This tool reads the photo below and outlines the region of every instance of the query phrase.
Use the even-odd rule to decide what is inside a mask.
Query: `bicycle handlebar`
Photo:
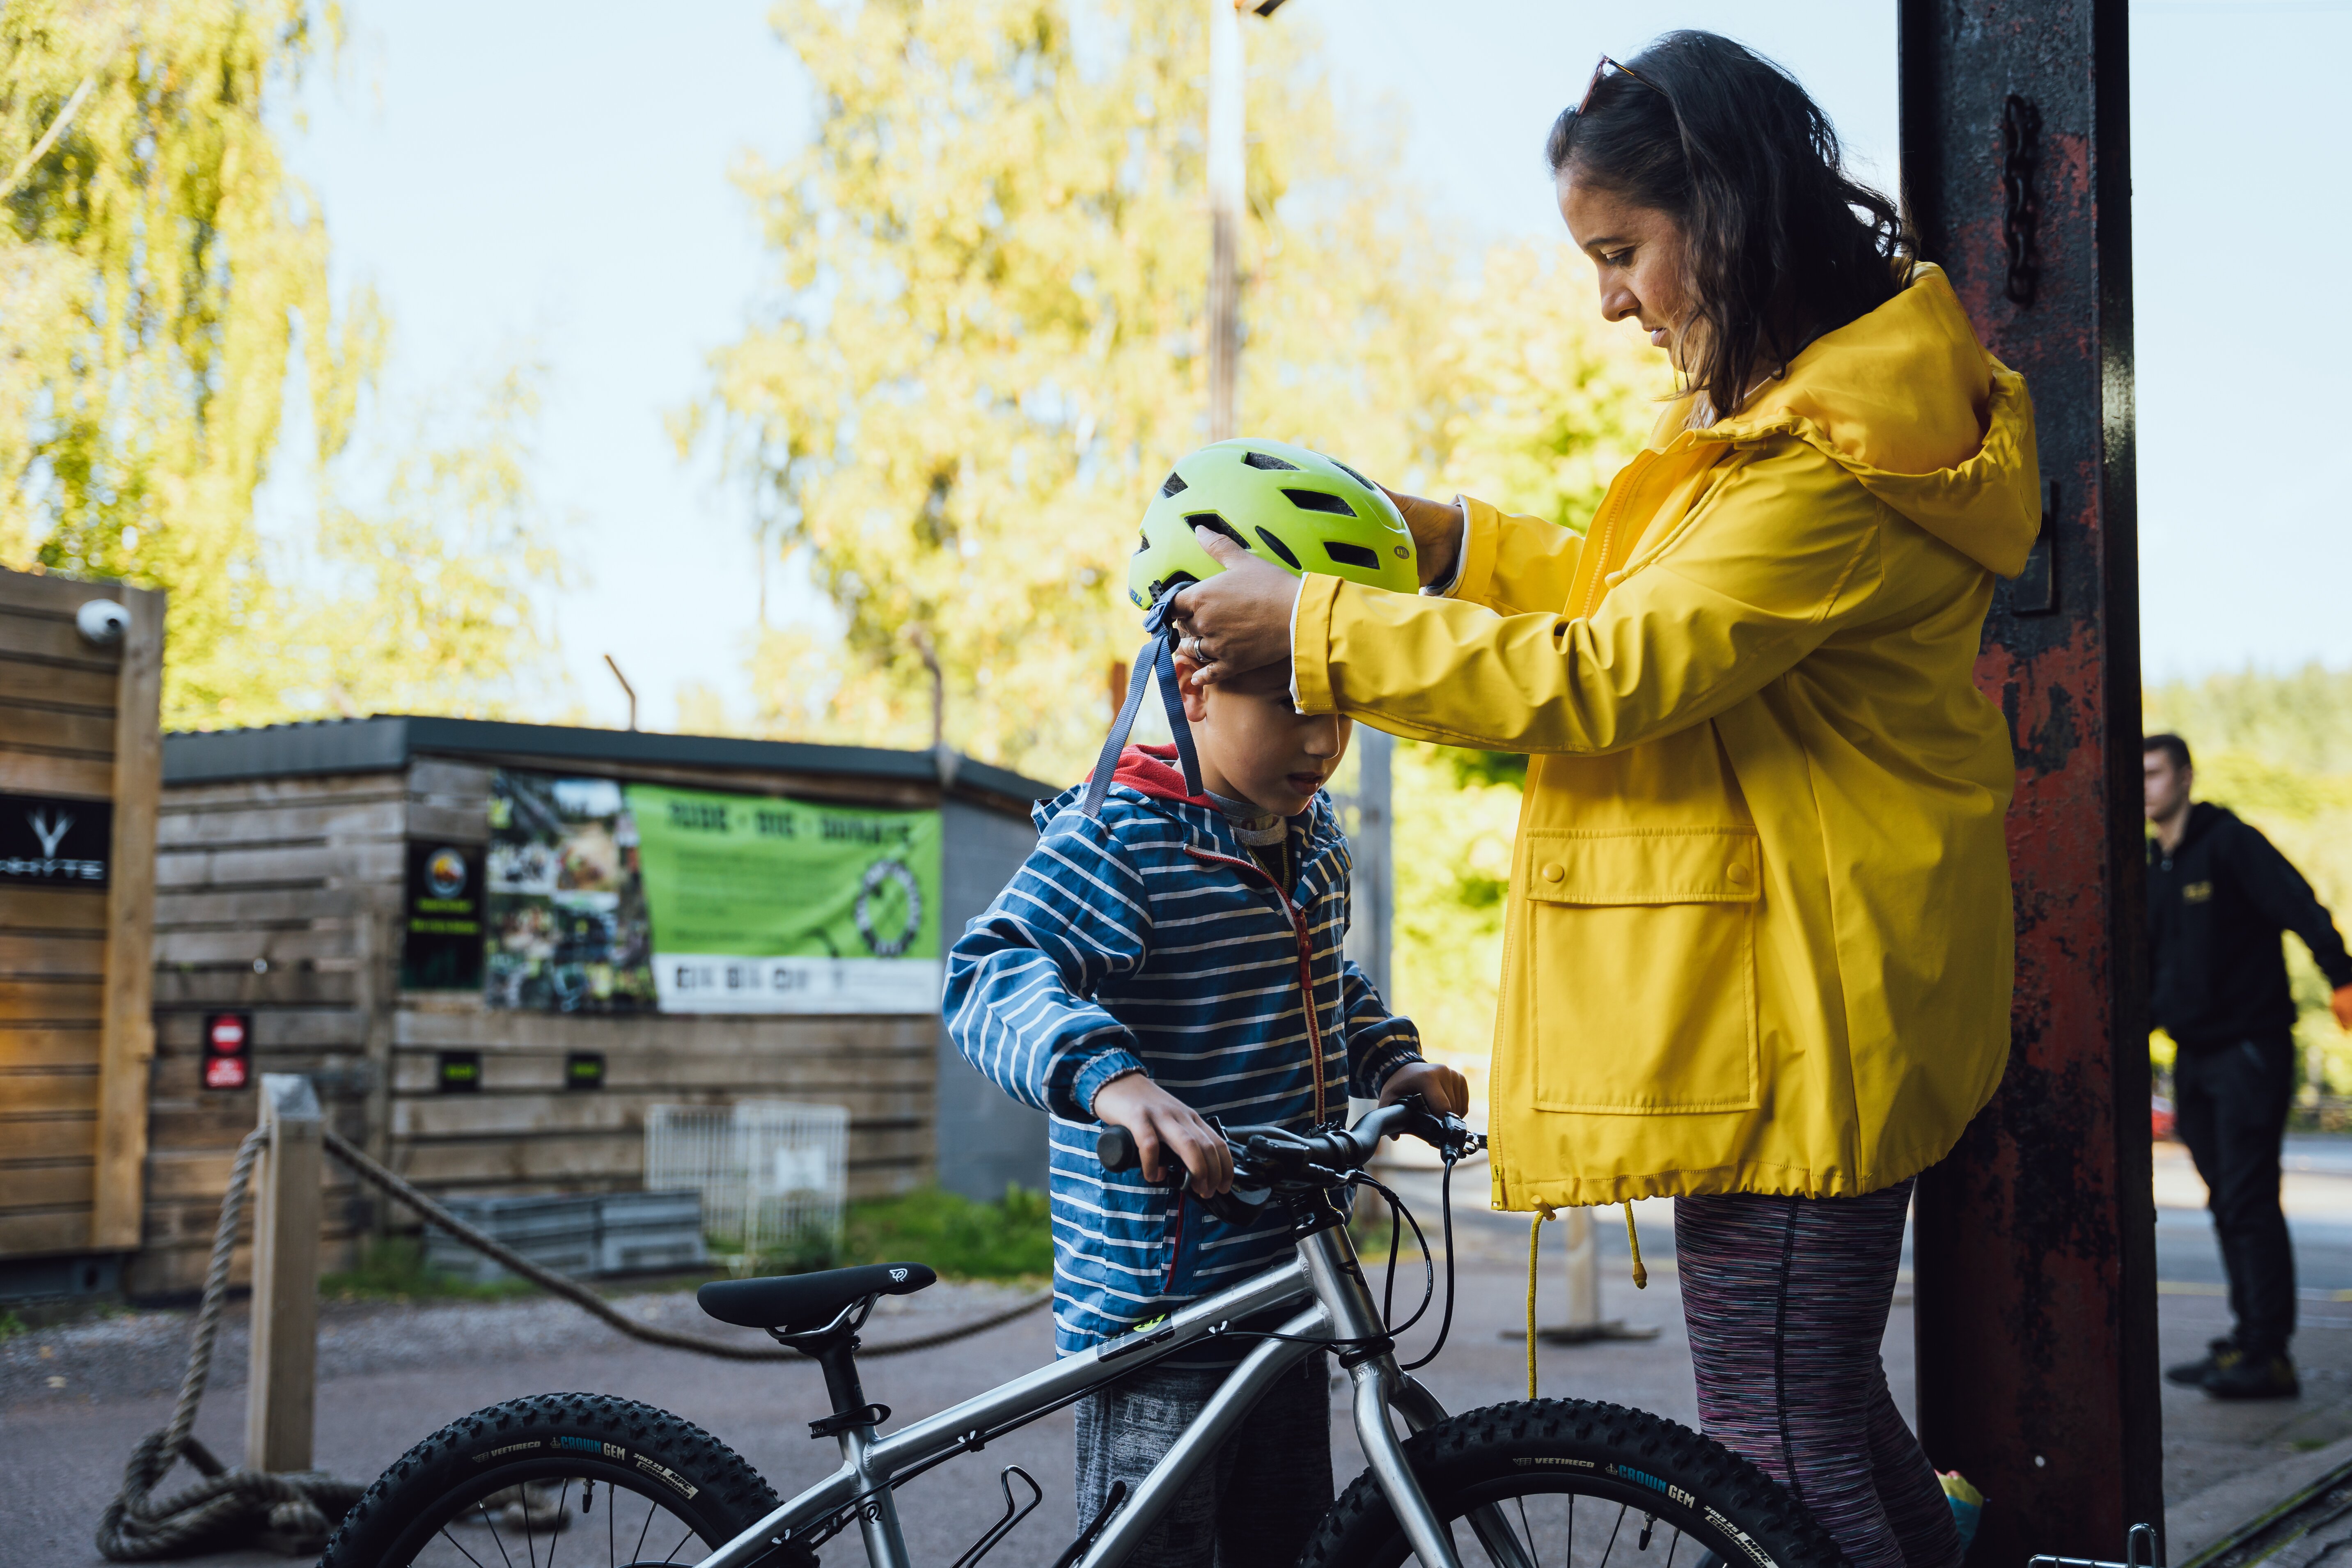
[[[1340,1174],[1360,1168],[1369,1162],[1381,1139],[1412,1133],[1456,1158],[1483,1145],[1484,1140],[1454,1115],[1433,1112],[1417,1094],[1367,1113],[1351,1128],[1301,1132],[1277,1126],[1245,1126],[1221,1130],[1235,1155],[1237,1177],[1255,1173],[1253,1160],[1295,1168],[1303,1177],[1308,1166]],[[1106,1127],[1097,1139],[1097,1155],[1106,1171],[1116,1173],[1139,1169],[1141,1161],[1132,1134],[1121,1127]],[[1267,1180],[1288,1172],[1264,1172]]]

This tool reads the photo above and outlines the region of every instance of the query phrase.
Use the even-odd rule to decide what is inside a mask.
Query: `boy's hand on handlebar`
[[[1391,1075],[1381,1088],[1379,1102],[1383,1108],[1412,1094],[1420,1094],[1431,1110],[1456,1116],[1465,1116],[1469,1108],[1468,1086],[1464,1075],[1455,1069],[1434,1063],[1423,1061],[1407,1064]]]
[[[1139,1071],[1129,1071],[1097,1089],[1092,1108],[1097,1121],[1124,1129],[1133,1138],[1144,1176],[1156,1184],[1170,1175],[1164,1155],[1172,1154],[1189,1174],[1192,1191],[1204,1198],[1231,1190],[1234,1175],[1234,1156],[1224,1139],[1199,1114]]]

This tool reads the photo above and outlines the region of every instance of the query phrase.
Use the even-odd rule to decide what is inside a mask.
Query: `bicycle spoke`
[[[551,1548],[548,1568],[554,1568],[555,1558],[562,1530],[563,1510],[568,1493],[570,1477],[562,1478],[562,1483],[551,1528]]]
[[[608,1485],[606,1511],[608,1540],[608,1568],[617,1568],[617,1548],[614,1537],[614,1521],[620,1498],[625,1495],[617,1486]]]
[[[675,1562],[677,1551],[693,1533],[693,1528],[690,1522],[686,1531],[662,1560],[666,1563]]]
[[[1569,1518],[1567,1542],[1563,1561],[1563,1568],[1573,1568],[1575,1545],[1575,1515],[1576,1495],[1572,1490],[1569,1495]]]
[[[1678,1551],[1682,1531],[1676,1526],[1673,1541],[1670,1544],[1669,1556],[1664,1568],[1673,1568],[1675,1554]]]
[[[494,1543],[498,1545],[505,1568],[511,1568],[511,1562],[495,1521],[489,1514],[486,1500],[477,1508],[491,1532]]]
[[[1527,1516],[1524,1498],[1514,1498],[1514,1501],[1518,1512],[1524,1538],[1525,1555],[1531,1568],[1540,1568],[1540,1553],[1536,1542],[1536,1532]]]
[[[1614,1523],[1601,1559],[1598,1568],[1606,1568],[1610,1557],[1613,1551],[1614,1542],[1620,1532],[1626,1515],[1630,1510],[1630,1505],[1621,1504],[1619,1514]]]
[[[639,1538],[633,1551],[633,1561],[642,1561],[644,1543],[651,1524],[656,1507],[651,1499],[647,1499],[647,1511],[645,1521],[641,1527]]]
[[[478,1568],[484,1568],[478,1560],[454,1537],[450,1535],[447,1527],[444,1526],[440,1531],[440,1536],[444,1539]]]

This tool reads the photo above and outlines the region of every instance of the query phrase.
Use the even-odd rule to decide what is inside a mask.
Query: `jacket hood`
[[[1809,344],[1740,414],[1696,433],[1698,439],[1739,441],[1784,433],[1802,439],[1842,466],[1878,500],[1994,573],[2009,578],[2021,571],[2042,519],[2032,404],[2022,377],[1986,353],[1941,268],[1921,262],[1907,287],[1880,308]]]
[[[1127,784],[1150,798],[1182,801],[1187,804],[1213,808],[1215,804],[1205,795],[1192,795],[1185,792],[1183,776],[1177,763],[1178,752],[1172,743],[1163,744],[1131,744],[1124,748],[1113,778],[1114,784]]]
[[[1129,744],[1123,749],[1111,782],[1127,786],[1148,798],[1203,808],[1213,818],[1222,819],[1222,814],[1208,796],[1187,795],[1173,744]],[[1051,799],[1036,803],[1032,809],[1033,821],[1041,832],[1066,811],[1076,808],[1084,799],[1089,781],[1081,781]]]

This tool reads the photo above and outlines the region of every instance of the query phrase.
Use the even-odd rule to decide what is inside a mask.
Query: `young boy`
[[[1058,1351],[1073,1354],[1283,1259],[1292,1247],[1276,1218],[1238,1226],[1214,1218],[1199,1200],[1231,1184],[1231,1153],[1204,1121],[1304,1127],[1344,1115],[1349,1093],[1387,1101],[1418,1091],[1434,1107],[1460,1114],[1468,1100],[1461,1075],[1422,1060],[1412,1023],[1390,1015],[1362,972],[1341,955],[1350,899],[1349,852],[1323,786],[1345,754],[1351,721],[1292,711],[1286,665],[1203,685],[1189,660],[1176,666],[1203,792],[1188,795],[1171,747],[1128,746],[1098,818],[1074,808],[1083,785],[1038,808],[1042,840],[1013,881],[952,948],[944,1006],[950,1032],[962,1054],[1009,1094],[1052,1115],[1051,1176]],[[1327,1369],[1318,1355],[1265,1398],[1129,1560],[1146,1568],[1290,1568],[1332,1498]],[[1139,1484],[1250,1347],[1228,1340],[1130,1376],[1076,1405],[1076,1521],[1082,1528],[1101,1510],[1115,1479]],[[1107,1174],[1093,1153],[1098,1121],[1129,1129],[1143,1160],[1141,1174]]]

